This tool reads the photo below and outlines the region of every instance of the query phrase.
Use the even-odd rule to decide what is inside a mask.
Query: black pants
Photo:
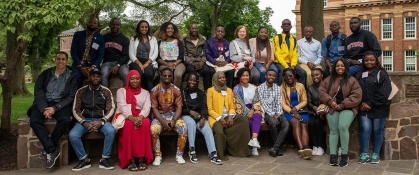
[[[281,123],[277,124],[275,119],[271,116],[265,113],[265,122],[269,125],[270,133],[271,131],[271,136],[273,140],[274,146],[273,144],[273,148],[277,150],[281,148],[280,147],[282,143],[286,137],[289,129],[289,123],[283,114],[280,117],[280,122]],[[279,125],[279,130],[278,128]]]
[[[44,149],[46,153],[50,153],[54,152],[58,145],[60,139],[63,135],[67,129],[70,123],[71,105],[64,107],[60,110],[55,112],[55,113],[52,118],[55,118],[57,122],[55,127],[50,137],[49,134],[44,124],[44,120],[45,118],[43,114],[43,110],[42,112],[38,109],[36,105],[34,105],[31,110],[32,110],[30,117],[30,125],[35,134],[42,144]],[[53,102],[48,102],[48,106],[50,107],[55,105],[57,103]]]
[[[233,87],[234,77],[235,70],[231,70],[224,72],[226,79],[226,83],[227,87],[231,88],[231,89],[235,88]],[[209,67],[210,71],[211,79],[210,79],[211,81],[210,82],[212,83],[212,78],[213,76],[216,72],[215,68],[211,67]]]
[[[186,69],[186,73],[196,72],[200,74],[203,78],[204,91],[205,90],[206,90],[212,86],[212,78],[210,70],[210,67],[205,64],[203,65],[201,69],[197,70],[196,71],[193,65],[191,65],[187,64]]]
[[[320,117],[320,116],[311,115],[310,113],[310,118],[308,122],[308,127],[310,139],[314,146],[323,148],[323,150],[326,150],[326,146],[325,137],[326,134],[324,130],[325,120],[321,120]]]
[[[153,65],[151,64],[146,67],[145,66],[144,72],[142,71],[138,65],[134,63],[130,63],[129,66],[129,70],[136,70],[140,73],[141,77],[142,81],[141,79],[142,88],[143,88],[150,92],[152,90],[153,86],[154,72]],[[128,78],[126,81],[129,82]]]

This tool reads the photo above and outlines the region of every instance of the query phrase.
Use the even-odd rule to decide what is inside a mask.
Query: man
[[[68,53],[60,51],[56,54],[55,61],[55,66],[44,71],[39,75],[35,85],[34,92],[35,98],[33,104],[26,113],[30,118],[30,125],[33,131],[43,146],[44,151],[41,153],[41,157],[46,157],[46,168],[52,168],[60,155],[58,144],[60,139],[67,129],[71,120],[71,107],[77,88],[77,82],[73,69],[67,66],[68,60]],[[43,123],[44,119],[52,119],[54,117],[57,123],[50,137],[44,124]]]
[[[282,150],[281,152],[280,146],[284,140],[287,135],[289,128],[289,124],[286,118],[284,117],[282,107],[282,102],[281,91],[280,87],[276,84],[274,84],[276,73],[273,69],[268,69],[265,76],[267,80],[262,84],[257,87],[258,92],[262,106],[265,112],[265,121],[269,126],[272,138],[274,143],[273,147],[268,150],[269,155],[274,157],[283,155]],[[277,126],[281,129],[279,131]]]
[[[187,73],[196,72],[197,72],[203,77],[203,81],[204,89],[205,90],[212,86],[211,79],[210,69],[209,68],[206,64],[205,52],[205,48],[206,38],[198,33],[198,27],[196,23],[191,23],[193,24],[190,24],[188,29],[189,33],[183,40],[185,55],[186,67]]]
[[[321,43],[315,39],[313,38],[312,38],[314,31],[313,27],[307,25],[304,29],[304,38],[301,39],[297,41],[298,47],[298,62],[300,63],[300,67],[305,70],[306,74],[307,77],[311,77],[311,71],[315,69],[316,68],[322,68],[320,64],[322,60],[321,51]],[[311,78],[307,78],[306,84],[306,88],[312,84],[312,80]]]
[[[231,62],[229,52],[229,44],[230,44],[228,40],[224,39],[225,33],[225,27],[222,25],[218,25],[217,24],[216,29],[215,37],[210,39],[206,41],[206,47],[205,52],[207,61],[217,67],[217,70],[213,67],[209,67],[210,71],[210,78],[214,75],[216,71],[223,71],[226,77],[227,82],[227,86],[232,89],[234,88],[233,85],[235,69],[229,63]]]
[[[82,77],[88,78],[90,71],[95,68],[99,69],[100,64],[104,57],[105,48],[104,47],[104,41],[103,36],[98,32],[94,32],[98,29],[97,19],[94,17],[90,17],[87,23],[87,30],[79,31],[74,34],[71,47],[71,54],[73,61],[72,68],[74,69],[77,79],[78,87],[82,87]]]
[[[151,91],[151,101],[154,118],[151,124],[151,128],[152,140],[153,148],[155,152],[155,158],[152,166],[160,166],[162,159],[162,154],[160,148],[160,143],[159,136],[162,130],[173,130],[178,132],[177,151],[176,156],[176,160],[178,164],[184,164],[185,162],[182,156],[183,156],[184,148],[186,143],[187,135],[187,127],[185,122],[180,118],[183,104],[180,89],[170,82],[174,81],[173,80],[173,72],[171,68],[167,67],[162,69],[160,73],[160,77],[161,83],[154,87]]]
[[[69,139],[74,150],[79,160],[78,164],[71,169],[74,171],[79,171],[91,167],[91,162],[84,149],[81,137],[88,132],[100,132],[105,136],[102,157],[99,164],[99,168],[111,170],[115,168],[109,160],[115,135],[115,129],[109,121],[113,114],[115,109],[114,99],[110,90],[100,84],[101,78],[101,71],[92,68],[89,79],[90,81],[88,85],[84,86],[77,91],[74,101],[73,108],[73,115],[78,122],[75,125],[71,130],[69,134]]]
[[[101,70],[102,76],[102,85],[108,88],[108,77],[110,73],[114,74],[118,74],[123,81],[123,85],[127,84],[126,83],[126,77],[128,73],[128,66],[125,64],[128,62],[129,46],[129,41],[127,37],[120,33],[121,21],[117,18],[112,18],[109,25],[111,32],[104,35],[105,49],[105,54]]]
[[[302,68],[297,65],[298,59],[297,46],[297,42],[295,38],[289,33],[292,27],[290,19],[283,19],[281,27],[283,30],[281,34],[279,34],[273,38],[273,43],[275,59],[274,62],[278,70],[278,85],[281,85],[282,81],[282,73],[285,68],[291,68],[296,70],[297,78],[300,83],[305,84],[306,82],[306,72]]]
[[[352,33],[345,41],[345,48],[344,52],[343,57],[347,59],[350,65],[349,69],[351,76],[355,76],[360,69],[363,58],[366,52],[371,51],[378,57],[381,56],[382,52],[380,45],[376,37],[372,32],[365,30],[361,30],[361,22],[360,18],[356,17],[352,17],[350,20],[350,29]]]
[[[342,57],[344,52],[345,42],[347,36],[339,31],[340,29],[340,25],[338,21],[332,21],[330,24],[330,30],[331,34],[326,37],[322,39],[322,49],[321,54],[323,57],[325,61],[326,65],[326,70],[324,71],[325,75],[326,76],[330,75],[331,71],[332,71],[332,67],[337,59]]]

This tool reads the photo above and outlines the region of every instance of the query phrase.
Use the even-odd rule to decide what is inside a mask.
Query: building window
[[[323,0],[324,7],[327,7],[327,0]]]
[[[361,20],[361,29],[371,31],[370,20]]]
[[[382,65],[385,70],[388,71],[393,71],[393,52],[391,51],[383,51],[382,61]]]
[[[417,70],[416,67],[417,62],[416,59],[415,51],[413,50],[409,50],[405,51],[405,71],[415,71]]]
[[[382,38],[383,40],[388,39],[392,39],[393,35],[392,34],[393,28],[392,19],[390,18],[388,19],[382,19]]]
[[[416,17],[406,17],[404,22],[405,22],[404,30],[406,31],[404,33],[405,39],[416,39]]]

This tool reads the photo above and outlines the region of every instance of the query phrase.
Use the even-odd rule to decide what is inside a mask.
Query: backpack
[[[279,44],[279,46],[282,50],[282,40],[283,42],[282,34],[278,34]],[[297,44],[296,38],[294,37],[292,37],[294,41],[294,44],[293,49],[295,49]]]
[[[326,55],[329,56],[330,45],[331,45],[332,34],[328,35],[326,39],[327,39],[326,42],[326,48],[327,50]],[[341,46],[345,46],[345,40],[347,37],[348,36],[342,33],[341,36]]]

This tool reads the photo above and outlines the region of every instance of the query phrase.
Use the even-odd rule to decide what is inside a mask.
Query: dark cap
[[[93,74],[97,74],[101,76],[101,72],[96,68],[95,68],[91,70],[89,75],[92,76]]]

